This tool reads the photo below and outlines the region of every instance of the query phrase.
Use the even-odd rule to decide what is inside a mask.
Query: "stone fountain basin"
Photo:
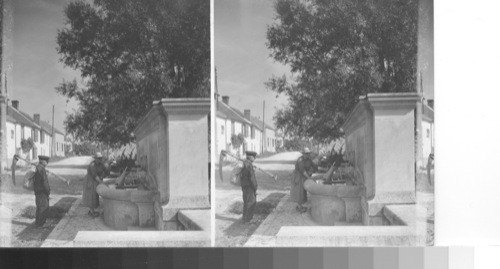
[[[309,179],[304,182],[304,187],[308,192],[308,197],[311,207],[311,216],[316,223],[323,225],[334,225],[337,223],[360,223],[362,220],[362,216],[361,197],[364,193],[364,189],[362,186],[354,185],[331,185],[319,184],[312,180]]]
[[[103,213],[104,217],[104,222],[109,226],[117,230],[128,230],[131,226],[148,227],[153,227],[155,223],[154,201],[159,197],[156,191],[150,191],[134,189],[119,189],[111,188],[104,184],[99,184],[96,189],[98,194],[103,198],[103,205],[104,209]]]

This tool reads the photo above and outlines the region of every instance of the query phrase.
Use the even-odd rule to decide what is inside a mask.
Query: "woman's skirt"
[[[301,204],[305,203],[307,200],[307,193],[305,189],[303,184],[306,178],[297,171],[295,170],[292,175],[291,184],[291,193],[290,193],[292,201],[297,202],[295,203]]]
[[[99,205],[99,196],[96,191],[96,189],[99,183],[96,180],[86,177],[86,184],[85,182],[83,187],[82,203],[83,205],[92,209],[96,209]]]

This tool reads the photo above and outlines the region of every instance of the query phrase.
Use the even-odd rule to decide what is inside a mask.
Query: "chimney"
[[[225,103],[227,105],[229,105],[229,96],[222,96],[222,100],[224,104]]]
[[[19,108],[19,101],[17,100],[12,100],[12,106],[16,109],[18,110]]]
[[[432,99],[428,99],[427,102],[428,106],[432,108],[433,110],[434,108],[434,100]]]
[[[34,120],[37,125],[40,125],[40,114],[34,114],[33,116]]]
[[[244,111],[244,115],[246,119],[251,120],[251,114],[249,109],[245,109]]]

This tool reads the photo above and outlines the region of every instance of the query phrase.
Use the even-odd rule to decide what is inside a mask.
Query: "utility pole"
[[[265,132],[266,134],[265,121],[265,100],[263,100],[263,117],[262,122],[263,126],[262,139],[262,147],[261,154],[264,153],[264,149],[265,149],[264,143],[266,143],[266,136]]]
[[[55,145],[54,147],[55,141],[54,124],[54,111],[55,105],[53,105],[52,114],[52,133],[51,131],[52,135],[51,152],[51,157],[55,156]]]
[[[218,92],[217,73],[217,69],[216,66],[214,71],[215,79],[215,105],[216,111],[215,116],[212,120],[214,123],[212,129],[213,127],[213,131],[215,134],[215,141],[212,142],[215,143],[215,156],[218,156],[219,152],[218,143],[218,137],[217,120],[218,102],[219,92]]]
[[[218,81],[217,72],[217,68],[215,66],[215,91],[216,107],[216,111],[218,111],[218,99],[220,95],[218,91]]]

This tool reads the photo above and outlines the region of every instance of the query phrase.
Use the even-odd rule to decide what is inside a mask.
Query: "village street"
[[[223,176],[224,182],[220,180],[218,165],[215,170],[216,176],[216,205],[215,209],[216,231],[216,246],[233,247],[243,247],[264,221],[273,211],[282,199],[287,199],[291,187],[290,185],[291,175],[294,169],[295,161],[301,156],[300,152],[283,152],[266,158],[258,159],[253,163],[257,166],[279,177],[276,183],[272,178],[256,169],[256,175],[258,183],[257,198],[257,202],[254,219],[254,223],[244,225],[241,221],[243,201],[241,187],[230,184],[230,178],[231,172],[234,166],[226,164],[223,168]],[[425,175],[419,173],[420,180],[418,180],[417,189],[417,203],[427,209],[427,244],[432,244],[434,239],[434,197],[433,190],[426,186],[425,181]],[[276,218],[271,222],[267,222],[266,227],[262,227],[267,234],[271,231],[277,232],[280,227],[268,227],[272,222],[271,226],[304,225],[318,225],[311,222],[311,219],[299,214],[293,216]],[[268,246],[266,242],[261,242],[257,236],[251,245]]]
[[[53,176],[49,174],[49,183],[51,188],[49,217],[44,228],[39,228],[35,226],[35,198],[33,191],[23,188],[24,176],[29,169],[24,169],[16,170],[16,186],[13,185],[11,174],[3,174],[2,176],[0,197],[2,205],[12,210],[10,227],[11,231],[11,247],[39,247],[70,208],[77,199],[81,197],[83,180],[86,173],[86,168],[93,158],[89,156],[79,156],[77,157],[72,157],[51,163],[47,167],[47,169],[71,181],[69,186],[65,183]],[[0,226],[7,227],[7,223],[1,223]],[[5,221],[6,217],[1,220]]]

